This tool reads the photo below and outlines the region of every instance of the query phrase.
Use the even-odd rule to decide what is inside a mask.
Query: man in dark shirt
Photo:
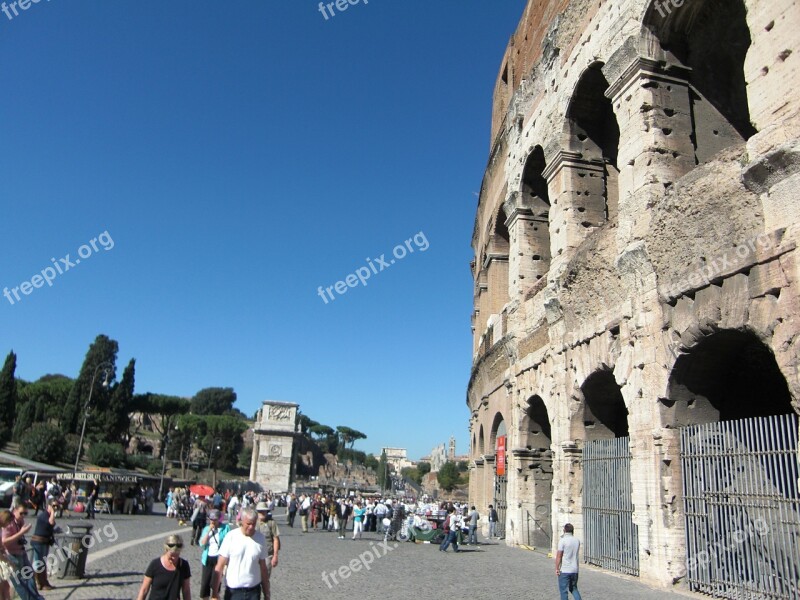
[[[31,544],[33,551],[33,562],[34,576],[40,592],[54,589],[48,581],[47,564],[46,559],[49,553],[50,546],[52,545],[56,519],[57,501],[53,500],[44,508],[37,517],[33,535],[31,537]]]

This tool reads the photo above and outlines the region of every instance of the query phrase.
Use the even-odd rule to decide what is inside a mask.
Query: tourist
[[[258,517],[255,510],[249,507],[242,510],[240,514],[240,526],[227,534],[221,546],[212,584],[212,598],[218,599],[222,579],[224,574],[226,585],[226,600],[260,600],[262,591],[266,600],[270,599],[269,573],[267,565],[268,549],[264,535],[257,530]]]
[[[472,506],[470,511],[468,515],[468,522],[469,534],[467,542],[468,545],[478,545],[477,536],[477,525],[480,518],[479,514],[475,506]]]
[[[99,486],[97,482],[95,481],[87,498],[86,508],[87,512],[86,520],[95,518],[96,503],[98,498],[98,490]]]
[[[300,507],[299,513],[301,518],[301,525],[303,533],[308,533],[308,515],[311,505],[311,500],[310,496],[305,496],[301,496]]]
[[[228,502],[227,507],[228,523],[235,523],[238,510],[240,507],[240,502],[237,494],[234,493],[230,496]]]
[[[31,530],[32,526],[24,523],[24,518],[28,513],[28,506],[20,504],[14,507],[11,513],[12,518],[3,526],[2,535],[2,540],[15,573],[12,579],[12,584],[21,600],[42,600],[43,598],[38,592],[33,576],[33,570],[27,555],[25,548],[26,541],[24,536]]]
[[[490,503],[489,508],[488,520],[489,524],[489,538],[491,539],[496,536],[496,528],[498,520],[498,514],[495,508]]]
[[[165,540],[164,553],[149,564],[146,570],[137,600],[177,600],[182,593],[183,600],[191,600],[191,587],[190,583],[191,573],[189,563],[180,556],[183,545],[183,541],[180,535],[171,535]]]
[[[11,600],[10,584],[9,583],[14,575],[14,567],[9,556],[5,549],[4,544],[0,543],[0,600]],[[0,529],[4,528],[12,521],[13,517],[11,512],[3,509],[0,513]]]
[[[454,552],[459,553],[457,538],[461,527],[461,517],[456,509],[452,505],[449,509],[449,515],[447,518],[447,524],[448,532],[445,539],[440,546],[440,551],[446,552],[448,548],[452,543]]]
[[[292,494],[287,504],[287,523],[289,527],[293,528],[295,518],[298,508],[298,502],[296,496]]]
[[[581,596],[578,590],[577,584],[578,580],[578,559],[580,547],[580,541],[574,537],[574,526],[570,523],[564,524],[564,533],[559,541],[558,546],[555,569],[558,580],[560,595],[561,600],[568,600],[568,592],[571,592],[574,600],[581,600]]]
[[[353,510],[353,535],[352,539],[361,538],[363,537],[363,524],[366,509],[362,508],[361,502],[357,501],[354,509]]]
[[[190,545],[194,545],[198,544],[201,532],[206,525],[207,519],[208,503],[202,497],[198,497],[194,504],[193,513],[191,517],[192,527],[192,533],[190,543]]]
[[[277,566],[278,562],[278,555],[280,548],[280,533],[277,524],[272,518],[272,513],[268,504],[264,502],[259,502],[256,507],[259,519],[257,527],[258,531],[264,535],[268,550],[267,571],[270,576],[273,567]]]
[[[57,501],[51,499],[50,503],[46,507],[37,517],[33,534],[31,537],[31,542],[33,553],[35,577],[39,590],[45,591],[54,589],[48,580],[48,575],[46,561],[50,548],[54,541],[53,535],[55,531],[56,517],[56,513],[58,506]]]
[[[211,587],[214,570],[218,561],[219,550],[224,539],[231,529],[230,523],[220,524],[221,514],[219,510],[213,509],[208,514],[208,524],[204,529],[201,535],[199,543],[202,550],[201,562],[203,566],[201,579],[200,596],[202,600],[208,600],[211,595]]]
[[[339,500],[337,507],[338,533],[338,539],[345,539],[345,532],[348,519],[351,513],[352,507],[344,498]]]

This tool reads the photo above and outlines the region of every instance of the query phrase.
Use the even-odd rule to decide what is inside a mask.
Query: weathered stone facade
[[[298,405],[293,403],[270,401],[264,401],[256,416],[254,428],[253,450],[251,462],[250,480],[258,483],[265,489],[275,492],[289,491],[292,479],[295,445],[295,439],[299,434],[296,427]]]
[[[683,425],[800,412],[800,318],[797,244],[800,237],[800,99],[797,94],[800,9],[797,0],[531,0],[504,56],[494,95],[491,147],[471,239],[474,252],[473,367],[468,387],[471,448],[470,500],[484,512],[495,497],[496,437],[507,434],[506,542],[554,550],[560,527],[569,520],[582,530],[582,447],[590,440],[630,436],[633,503],[642,579],[667,585],[681,584],[686,558],[678,429]]]

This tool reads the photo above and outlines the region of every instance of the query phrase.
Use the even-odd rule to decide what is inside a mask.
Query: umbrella
[[[193,494],[200,496],[211,496],[216,492],[213,488],[207,485],[201,484],[196,484],[189,487],[189,491]]]

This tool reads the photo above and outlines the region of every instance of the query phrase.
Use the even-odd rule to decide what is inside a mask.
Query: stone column
[[[291,482],[293,462],[297,410],[299,405],[292,403],[269,401],[264,401],[260,414],[260,420],[254,425],[254,439],[253,458],[251,462],[251,480],[274,492],[289,491]]]
[[[539,198],[526,199],[522,193],[517,192],[510,194],[504,205],[508,218],[506,224],[509,232],[510,240],[508,281],[510,299],[522,298],[525,292],[540,280],[546,278],[550,263],[550,241],[547,208]],[[530,200],[537,201],[542,205],[536,210],[529,206]]]
[[[636,55],[635,50],[625,45],[613,56],[602,69],[610,85],[605,95],[612,101],[620,132],[618,163],[620,168],[619,183],[619,226],[617,232],[620,248],[626,247],[631,241],[644,238],[649,229],[651,211],[648,207],[664,196],[664,190],[695,167],[695,150],[692,139],[693,129],[688,69],[675,65],[668,65]]]

